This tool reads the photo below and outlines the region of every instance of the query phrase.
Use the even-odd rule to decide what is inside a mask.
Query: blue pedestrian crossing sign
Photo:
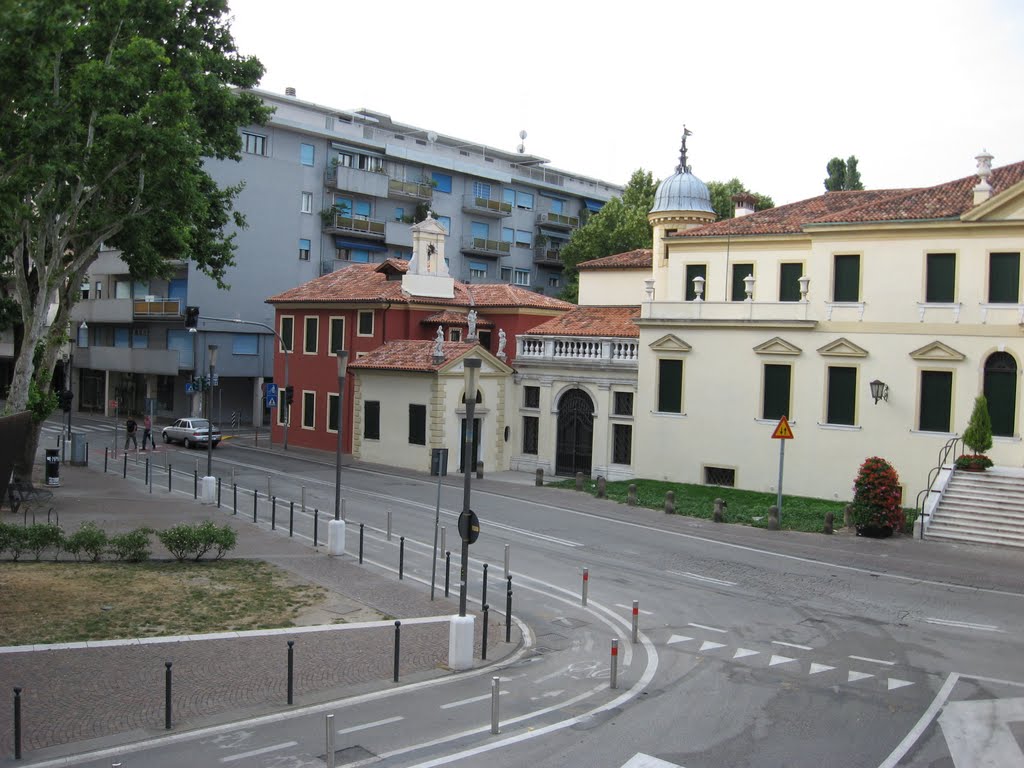
[[[275,383],[266,383],[265,387],[266,407],[276,407],[278,399],[278,385]]]

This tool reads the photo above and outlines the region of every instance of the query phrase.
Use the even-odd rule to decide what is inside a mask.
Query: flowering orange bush
[[[890,528],[895,531],[902,531],[905,521],[904,513],[901,503],[901,493],[898,474],[891,464],[879,457],[868,457],[861,466],[854,484],[853,517],[855,525],[862,527]]]

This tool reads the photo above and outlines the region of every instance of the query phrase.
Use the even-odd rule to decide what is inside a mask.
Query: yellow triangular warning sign
[[[772,435],[772,439],[793,439],[794,436],[787,419],[784,415],[778,423]]]

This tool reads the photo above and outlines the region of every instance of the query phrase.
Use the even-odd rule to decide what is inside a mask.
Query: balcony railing
[[[559,268],[564,267],[559,249],[554,249],[544,246],[539,246],[535,247],[534,263],[540,266]]]
[[[555,227],[565,229],[574,229],[580,227],[580,221],[578,217],[570,216],[552,212],[543,212],[538,214],[537,220],[537,224],[541,226]]]
[[[133,304],[133,314],[135,319],[176,319],[182,316],[181,300],[163,298],[147,297],[143,299],[134,299]]]
[[[641,306],[641,319],[675,320],[776,322],[811,321],[810,303],[805,301],[789,302],[763,302],[747,301],[725,302],[697,301],[670,302],[665,301],[646,301]]]
[[[402,247],[411,248],[413,243],[411,225],[400,221],[388,221],[385,228],[386,236],[385,240],[390,245]]]
[[[503,241],[498,241],[482,238],[476,238],[471,237],[464,238],[461,251],[478,255],[493,256],[508,256],[510,253],[511,243]]]
[[[389,179],[387,189],[387,196],[393,198],[401,198],[417,200],[431,200],[433,193],[433,186],[431,183],[403,181],[395,179]]]
[[[463,199],[462,210],[465,212],[490,217],[499,218],[510,216],[512,212],[512,204],[505,202],[481,197],[473,195],[465,195]]]
[[[103,370],[168,375],[175,376],[183,366],[179,351],[174,349],[151,349],[104,346],[76,347],[75,356],[75,367]],[[190,365],[192,361],[184,361]]]
[[[381,220],[357,218],[336,213],[332,214],[328,213],[325,219],[325,228],[331,231],[357,233],[363,236],[378,239],[384,239],[386,234],[386,222]]]
[[[517,339],[517,362],[543,362],[560,363],[575,362],[584,364],[589,363],[599,365],[610,364],[618,366],[636,368],[638,364],[639,343],[637,339],[627,338],[550,337],[549,337],[521,335]]]
[[[387,197],[389,189],[389,177],[382,171],[370,171],[356,168],[340,166],[329,166],[325,172],[326,185],[342,191],[358,192],[364,195],[376,197]]]

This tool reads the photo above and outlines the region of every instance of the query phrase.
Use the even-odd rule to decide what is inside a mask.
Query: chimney
[[[750,193],[744,192],[732,196],[731,199],[735,204],[735,217],[745,216],[755,212],[756,208],[756,198]]]
[[[296,97],[296,91],[295,87],[290,86],[285,88],[285,95],[291,97]]]
[[[983,149],[981,153],[976,156],[977,166],[977,174],[979,178],[979,182],[973,189],[973,204],[977,206],[990,198],[992,194],[992,188],[988,181],[992,171],[991,164],[994,156]]]

